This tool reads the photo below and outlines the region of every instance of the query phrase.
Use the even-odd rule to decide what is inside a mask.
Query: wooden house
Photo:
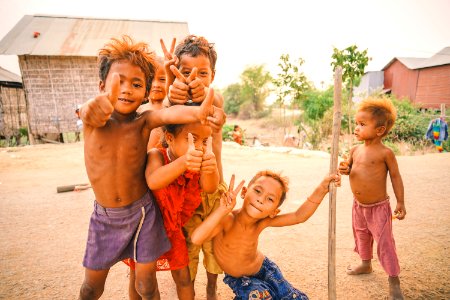
[[[25,96],[22,83],[22,80],[20,76],[5,69],[0,67],[0,136],[8,141],[8,144],[14,137],[16,145],[20,143],[20,130],[28,127]]]
[[[30,143],[34,143],[38,139],[49,134],[58,134],[76,131],[76,120],[75,110],[78,104],[83,103],[97,94],[99,78],[97,64],[97,57],[98,51],[111,37],[120,37],[125,34],[130,36],[136,41],[146,41],[152,50],[161,56],[160,42],[161,38],[169,44],[175,36],[178,41],[189,34],[188,23],[182,22],[106,19],[61,16],[25,15],[19,22],[0,42],[0,54],[11,55],[17,55],[22,75],[28,114]]]
[[[413,103],[418,105],[423,108],[440,108],[440,104],[445,104],[448,108],[450,105],[450,47],[446,47],[436,54],[429,58],[394,58],[382,69],[384,72],[384,89],[388,90],[398,98],[407,98]]]

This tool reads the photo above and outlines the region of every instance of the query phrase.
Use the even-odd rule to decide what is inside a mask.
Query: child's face
[[[184,155],[188,150],[188,133],[191,133],[193,135],[195,147],[198,150],[206,151],[206,148],[208,137],[210,137],[212,133],[211,127],[203,125],[199,122],[184,125],[181,131],[175,136],[169,133],[166,133],[166,140],[169,146],[169,149],[174,159]]]
[[[164,67],[163,65],[158,63],[157,66],[154,79],[152,80],[149,98],[152,101],[163,101],[166,96],[165,83],[166,85],[166,76],[165,72]]]
[[[243,209],[245,209],[248,215],[257,219],[262,219],[268,217],[274,217],[279,212],[278,208],[282,194],[282,185],[272,177],[262,176],[255,180],[248,188],[242,190],[242,194],[244,195],[244,200]]]
[[[377,123],[376,119],[372,116],[370,112],[364,111],[360,111],[356,113],[355,119],[356,125],[354,133],[358,141],[362,141],[372,139],[376,137],[380,136],[379,131],[380,127],[377,127]]]
[[[214,78],[214,74],[212,70],[209,58],[203,55],[198,55],[197,57],[193,57],[185,54],[181,56],[179,69],[182,74],[187,78],[195,66],[197,69],[197,76],[202,82],[205,87],[209,87],[209,85],[213,82]]]
[[[111,88],[112,74],[118,73],[120,77],[120,92],[117,103],[115,105],[114,110],[122,114],[129,114],[136,111],[136,109],[140,106],[146,95],[146,83],[145,76],[141,68],[127,61],[119,61],[112,64],[107,76],[105,82],[100,82],[100,88],[101,92],[105,92],[110,91]]]

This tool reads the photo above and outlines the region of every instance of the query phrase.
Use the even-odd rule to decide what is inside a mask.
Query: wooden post
[[[336,251],[336,185],[332,182],[329,187],[329,221],[328,244],[328,299],[335,300],[336,298],[336,267],[335,265],[336,257],[335,253]],[[332,140],[330,166],[329,173],[334,175],[337,171],[339,148],[339,142],[341,123],[341,111],[342,89],[342,67],[337,67],[335,71],[334,80],[334,100],[333,117]]]
[[[441,118],[444,118],[445,116],[446,111],[445,104],[446,103],[441,103],[440,107],[441,113]]]

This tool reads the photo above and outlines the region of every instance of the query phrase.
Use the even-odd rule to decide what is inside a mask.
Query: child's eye
[[[207,77],[209,73],[207,72],[201,72],[200,75],[206,77]]]
[[[258,195],[260,192],[260,190],[255,188],[254,190]]]
[[[167,80],[165,79],[167,78],[163,77],[159,79],[161,82],[165,82]]]
[[[190,73],[191,72],[184,72],[182,73],[185,77],[189,77]]]
[[[207,139],[204,139],[203,141],[203,145],[206,146],[207,146]]]
[[[141,88],[142,86],[142,84],[141,84],[136,83],[132,85],[136,88]]]
[[[269,197],[268,200],[272,202],[274,201],[273,198]]]

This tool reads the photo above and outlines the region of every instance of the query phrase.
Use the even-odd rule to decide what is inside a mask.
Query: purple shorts
[[[83,264],[84,267],[94,270],[103,270],[108,269],[121,260],[129,258],[133,259],[138,263],[147,263],[155,261],[159,257],[170,249],[171,245],[166,233],[159,208],[154,200],[152,193],[149,190],[143,197],[127,206],[118,208],[104,208],[94,201],[94,210],[91,216],[86,249]]]

